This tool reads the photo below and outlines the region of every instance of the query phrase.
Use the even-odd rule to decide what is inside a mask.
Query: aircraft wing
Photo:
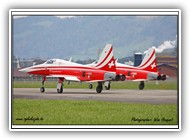
[[[61,77],[68,81],[75,81],[80,82],[80,81],[76,76],[62,75],[50,75],[46,77]]]
[[[79,80],[76,76],[62,75],[50,75],[46,77],[58,77],[63,78],[68,81],[82,82],[87,82],[91,83],[96,82],[101,82],[110,81],[108,80],[97,80],[83,81]]]

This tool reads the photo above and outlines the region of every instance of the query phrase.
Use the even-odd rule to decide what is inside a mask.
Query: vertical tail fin
[[[146,54],[141,64],[140,65],[139,67],[138,65],[139,68],[147,71],[156,72],[158,71],[156,61],[155,49],[154,48],[150,48]]]
[[[107,44],[102,52],[102,53],[96,65],[94,66],[97,68],[103,70],[115,72],[116,70],[115,60],[114,57],[113,52],[113,48],[112,44]]]

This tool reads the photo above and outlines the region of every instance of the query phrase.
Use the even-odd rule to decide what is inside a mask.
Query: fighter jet
[[[98,82],[98,84],[96,88],[96,93],[101,93],[103,88],[103,83],[108,81],[115,80],[116,78],[116,66],[114,57],[112,44],[107,44],[104,49],[98,61],[93,67],[86,65],[84,65],[69,61],[58,59],[51,59],[42,64],[29,67],[20,70],[20,71],[25,72],[31,75],[38,75],[42,76],[42,85],[40,89],[41,93],[45,91],[44,82],[46,81],[46,77],[57,77],[58,79],[57,90],[58,94],[63,92],[63,84],[64,80],[71,81],[83,82],[87,82],[91,83],[94,82]]]

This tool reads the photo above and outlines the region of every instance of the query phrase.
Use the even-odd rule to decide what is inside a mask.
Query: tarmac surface
[[[95,89],[63,89],[63,93],[57,93],[55,89],[46,88],[44,93],[40,93],[40,89],[36,88],[16,88],[12,89],[12,96],[14,100],[16,98],[33,99],[56,100],[89,100],[106,101],[121,102],[136,103],[140,103],[161,104],[176,104],[178,100],[177,90],[135,90],[121,89],[117,89],[103,90],[102,93],[96,93]]]

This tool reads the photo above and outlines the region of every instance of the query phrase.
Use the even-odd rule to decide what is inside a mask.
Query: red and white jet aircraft
[[[104,49],[96,65],[93,67],[72,62],[59,59],[55,59],[47,60],[45,63],[22,69],[19,71],[25,72],[29,74],[35,75],[39,75],[43,77],[42,83],[42,87],[40,89],[41,93],[45,91],[44,83],[46,79],[46,77],[58,77],[57,92],[62,94],[63,90],[63,83],[64,79],[68,81],[89,82],[89,83],[94,82],[98,82],[98,85],[96,89],[97,93],[101,93],[103,88],[102,85],[103,83],[108,81],[115,80],[116,76],[116,66],[114,57],[113,52],[113,48],[111,44],[107,44]]]
[[[146,54],[141,64],[137,67],[127,65],[116,62],[116,78],[113,80],[118,81],[123,81],[127,80],[138,81],[140,82],[139,87],[140,90],[143,90],[145,85],[144,86],[144,81],[153,80],[166,80],[166,75],[163,75],[159,73],[157,68],[156,61],[155,49],[154,48],[150,48]],[[110,81],[106,82],[105,81],[105,86],[106,90],[109,90],[110,88]],[[93,66],[92,67],[96,65],[96,62],[87,65]]]
[[[136,81],[140,81],[139,88],[141,90],[143,90],[145,85],[144,86],[144,81],[153,80],[166,80],[166,75],[160,74],[160,72],[158,70],[156,60],[155,50],[154,48],[150,48],[146,54],[143,60],[139,66],[138,67],[130,66],[124,64],[118,63],[116,61],[116,79],[120,79],[121,81],[128,80]]]

